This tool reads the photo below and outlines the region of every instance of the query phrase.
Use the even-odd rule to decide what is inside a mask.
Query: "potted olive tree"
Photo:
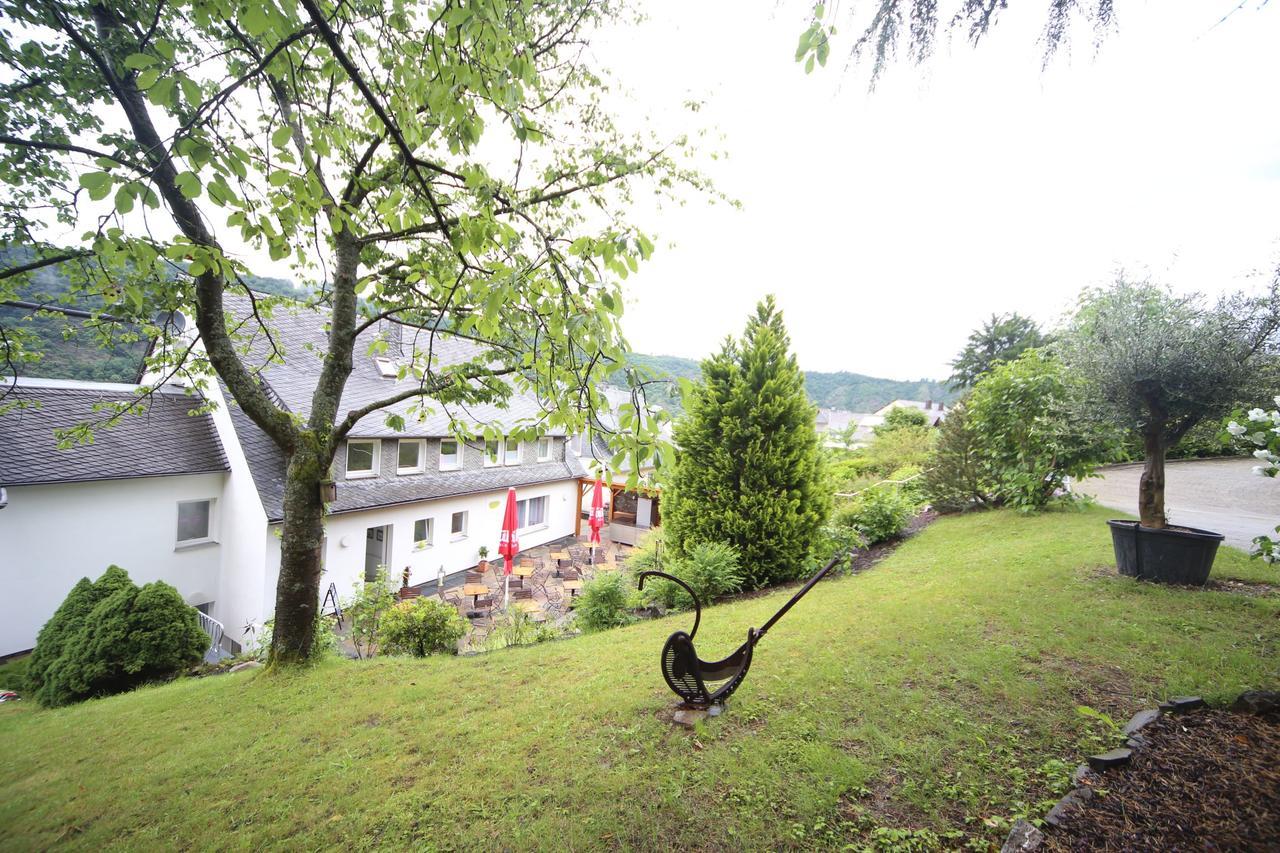
[[[1122,279],[1109,288],[1087,292],[1060,345],[1065,362],[1082,378],[1081,417],[1117,425],[1141,438],[1144,459],[1138,498],[1139,521],[1110,520],[1118,569],[1124,575],[1165,582],[1201,585],[1207,580],[1222,535],[1216,533],[1169,525],[1165,510],[1165,453],[1196,425],[1207,418],[1222,418],[1240,401],[1254,397],[1265,365],[1275,360],[1280,326],[1280,275],[1266,296],[1252,297],[1236,294],[1209,306],[1201,295],[1180,297],[1150,283],[1131,283]]]

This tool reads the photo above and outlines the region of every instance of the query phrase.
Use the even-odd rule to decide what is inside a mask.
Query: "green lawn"
[[[771,632],[727,714],[689,733],[663,722],[672,702],[656,666],[664,636],[690,620],[680,616],[594,636],[468,658],[330,663],[308,673],[277,678],[250,673],[181,682],[54,712],[25,703],[0,707],[0,846],[11,849],[171,846],[234,848],[396,847],[493,848],[773,848],[790,845],[999,843],[1013,817],[1041,813],[1086,749],[1098,746],[1099,725],[1073,710],[1081,702],[1120,717],[1169,695],[1195,693],[1215,701],[1280,682],[1280,598],[1161,588],[1114,577],[1104,510],[1026,516],[997,512],[941,520],[868,573],[821,584]],[[729,650],[785,600],[783,592],[709,610],[698,639],[704,658]],[[1276,580],[1274,571],[1224,550],[1214,575]]]

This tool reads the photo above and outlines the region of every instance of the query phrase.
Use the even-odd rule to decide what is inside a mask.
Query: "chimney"
[[[925,402],[924,409],[927,411],[932,409],[933,401],[931,400],[926,400]]]

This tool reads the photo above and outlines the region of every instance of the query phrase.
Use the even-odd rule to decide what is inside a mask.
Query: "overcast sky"
[[[1257,9],[1257,0],[1217,25],[1240,0],[1118,0],[1116,29],[1095,54],[1087,32],[1043,74],[1040,70],[1044,2],[1019,2],[977,50],[962,42],[940,46],[937,57],[921,69],[901,62],[870,95],[858,70],[843,71],[849,32],[839,35],[827,68],[807,76],[791,57],[808,5],[699,0],[649,0],[647,22],[596,38],[591,50],[627,88],[616,107],[634,118],[650,116],[661,129],[689,119],[673,107],[689,96],[706,100],[697,120],[718,130],[729,158],[704,163],[721,189],[743,202],[741,210],[697,200],[644,218],[660,238],[661,253],[627,282],[626,330],[633,347],[642,352],[702,357],[742,326],[755,301],[770,291],[780,299],[802,367],[911,379],[943,376],[968,332],[992,312],[1019,311],[1049,323],[1061,316],[1083,286],[1106,283],[1120,267],[1167,282],[1179,290],[1221,291],[1261,285],[1254,273],[1280,259],[1280,49],[1280,2]]]

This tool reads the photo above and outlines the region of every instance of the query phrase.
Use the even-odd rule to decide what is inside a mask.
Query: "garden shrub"
[[[54,708],[92,697],[122,692],[152,681],[168,678],[199,662],[209,645],[209,637],[201,630],[196,610],[185,603],[175,588],[159,580],[137,588],[123,570],[113,566],[94,584],[80,581],[36,641],[39,651],[42,637],[47,643],[39,658],[39,675],[29,683],[41,704]],[[56,649],[57,657],[48,658]]]
[[[350,636],[358,657],[369,658],[376,654],[381,641],[380,628],[382,617],[397,601],[386,568],[381,566],[377,569],[374,579],[370,581],[360,580],[356,582],[354,595],[343,604],[343,614],[351,623]]]
[[[1050,353],[1031,348],[1012,361],[999,363],[979,381],[967,398],[965,418],[976,436],[985,474],[1000,502],[1025,511],[1044,508],[1064,487],[1066,478],[1082,479],[1115,453],[1114,432],[1099,428],[1081,415],[1076,404],[1084,392],[1080,378],[1068,372],[1064,364]]]
[[[988,505],[995,501],[994,488],[989,479],[980,437],[969,422],[966,406],[962,402],[951,409],[946,419],[939,425],[937,443],[922,478],[923,495],[933,507],[942,512],[956,512]]]
[[[730,545],[723,543],[698,543],[689,548],[687,555],[676,561],[670,567],[669,573],[681,579],[694,590],[703,605],[709,605],[723,595],[741,590],[745,577],[738,552]],[[689,608],[694,605],[688,593],[678,585],[667,581],[654,585],[656,599],[667,607]]]
[[[629,612],[631,590],[627,579],[619,572],[600,573],[600,575],[584,584],[575,609],[577,625],[587,632],[601,631],[627,624],[633,620]]]
[[[418,657],[439,653],[456,653],[458,643],[467,632],[468,625],[455,608],[432,597],[422,596],[395,604],[384,612],[379,626],[382,650],[386,654],[406,654]]]
[[[487,651],[516,646],[531,645],[555,639],[564,634],[552,621],[536,622],[529,614],[518,608],[513,608],[494,618],[492,629],[484,641],[484,646]]]
[[[866,489],[855,498],[838,509],[835,516],[837,524],[857,531],[869,545],[897,537],[905,530],[916,509],[914,502],[897,487],[889,484],[884,484]]]
[[[927,501],[924,494],[923,468],[918,465],[907,465],[899,468],[890,473],[887,479],[893,481],[905,497],[918,507],[924,505]]]
[[[811,550],[810,571],[814,571],[826,565],[829,560],[838,554],[847,555],[867,545],[861,533],[851,526],[835,523],[829,523],[820,528]]]
[[[31,655],[28,670],[28,687],[46,705],[41,696],[47,682],[49,670],[79,634],[94,606],[117,590],[134,586],[126,572],[113,564],[94,582],[85,577],[76,583],[62,603],[38,634],[36,646]]]

